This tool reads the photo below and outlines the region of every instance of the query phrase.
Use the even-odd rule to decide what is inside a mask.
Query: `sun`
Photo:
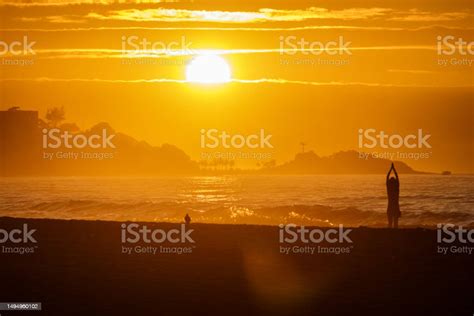
[[[231,81],[231,73],[230,68],[228,64],[225,59],[217,55],[202,55],[196,57],[187,65],[186,72],[186,78],[188,82],[201,83],[208,84],[221,83],[225,83]]]

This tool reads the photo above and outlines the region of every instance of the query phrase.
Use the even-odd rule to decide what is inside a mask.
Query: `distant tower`
[[[39,166],[41,159],[41,135],[38,126],[38,111],[22,111],[17,107],[13,107],[6,111],[0,111],[0,176],[19,175],[30,175],[38,172]]]
[[[306,152],[305,151],[305,146],[308,144],[304,142],[300,142],[300,144],[302,148],[302,153]]]

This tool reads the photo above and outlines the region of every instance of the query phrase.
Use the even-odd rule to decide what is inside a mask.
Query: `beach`
[[[347,228],[350,242],[336,243],[281,243],[281,227],[275,226],[207,224],[193,223],[185,227],[178,223],[147,223],[71,220],[29,219],[2,217],[0,227],[7,231],[27,226],[35,243],[30,240],[23,244],[1,244],[5,246],[32,248],[30,253],[1,253],[0,294],[2,302],[42,302],[42,311],[1,311],[2,315],[261,315],[471,315],[474,311],[472,256],[462,250],[465,244],[451,243],[449,253],[441,253],[435,229],[408,228],[396,230],[381,228]],[[187,241],[176,243],[124,243],[126,226],[133,224],[153,230],[192,230]]]

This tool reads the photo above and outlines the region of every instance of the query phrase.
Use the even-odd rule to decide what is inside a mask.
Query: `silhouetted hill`
[[[281,165],[270,168],[265,168],[261,171],[265,173],[282,174],[371,174],[386,173],[390,167],[391,161],[387,159],[373,158],[363,159],[359,158],[358,152],[354,151],[344,151],[338,152],[326,157],[321,157],[312,151],[302,153],[298,153],[294,159]],[[400,173],[424,173],[416,171],[403,162],[395,162],[397,169]]]
[[[229,169],[222,169],[222,164],[208,165],[201,169],[199,164],[191,159],[184,151],[170,144],[164,144],[160,146],[153,146],[144,141],[139,141],[125,134],[116,131],[106,122],[99,123],[87,130],[82,130],[74,123],[59,124],[59,119],[46,121],[39,119],[37,111],[23,111],[15,108],[8,111],[0,111],[0,175],[14,176],[45,175],[90,175],[94,176],[107,175],[171,175],[194,174],[331,174],[357,174],[386,173],[392,161],[372,158],[360,159],[357,151],[345,151],[336,153],[326,157],[320,157],[312,151],[297,154],[293,160],[276,166],[275,160],[264,164],[262,169],[241,170],[233,168],[234,160],[223,166]],[[414,170],[402,162],[396,162],[397,170],[401,173],[423,173]]]
[[[88,137],[94,135],[102,135],[103,131],[108,135],[114,135],[112,142],[115,148],[105,148],[95,149],[91,148],[73,149],[68,149],[62,148],[51,150],[50,148],[43,150],[47,152],[53,152],[59,154],[64,152],[71,153],[76,153],[80,155],[87,155],[87,157],[81,156],[74,158],[61,159],[57,157],[42,162],[44,169],[41,173],[57,175],[144,175],[167,174],[184,174],[195,173],[199,171],[197,163],[191,160],[190,157],[181,150],[173,145],[165,144],[158,146],[153,146],[143,141],[139,141],[130,136],[115,131],[108,123],[102,122],[84,131],[77,131],[74,127],[72,130],[75,134],[81,134]],[[74,124],[65,125],[60,126],[61,130],[71,130]]]

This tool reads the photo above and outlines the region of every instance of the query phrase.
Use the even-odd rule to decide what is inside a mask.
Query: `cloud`
[[[289,32],[311,30],[344,30],[367,31],[403,31],[414,32],[434,29],[459,30],[465,31],[474,30],[474,27],[454,26],[450,26],[435,24],[433,25],[429,25],[417,27],[396,27],[374,26],[337,25],[315,25],[292,27],[206,27],[139,27],[135,26],[111,27],[84,27],[62,28],[16,28],[0,29],[0,32],[80,32],[103,31],[114,31],[118,30],[129,31],[135,30],[140,31],[231,31],[266,32]],[[19,18],[24,21],[38,21],[38,18]]]
[[[386,71],[393,73],[405,73],[414,74],[425,75],[429,75],[433,74],[440,73],[439,71],[419,70],[415,69],[389,69]]]
[[[101,5],[124,4],[142,4],[165,3],[175,3],[180,1],[178,0],[40,0],[36,0],[25,2],[16,0],[0,0],[0,6],[23,7],[61,7],[75,5]]]
[[[35,17],[21,17],[17,18],[18,21],[25,22],[38,22],[43,21],[51,23],[85,23],[86,21],[81,16],[67,15],[63,16],[59,15],[54,15],[56,16]]]
[[[382,16],[393,10],[385,8],[359,8],[339,10],[331,10],[324,8],[311,7],[303,10],[282,10],[263,8],[256,11],[220,11],[198,10],[176,9],[167,9],[163,8],[139,10],[137,9],[131,9],[110,11],[106,14],[92,12],[85,17],[89,19],[108,20],[115,20],[145,22],[214,22],[237,23],[250,23],[282,21],[301,21],[313,19],[330,19],[351,20],[364,19]]]
[[[435,13],[426,11],[422,11],[418,9],[410,9],[412,10],[401,12],[397,12],[395,17],[390,18],[387,20],[394,21],[417,22],[441,22],[461,20],[471,17],[473,17],[473,15],[467,11],[463,12],[447,12]]]
[[[144,10],[132,9],[113,11],[109,11],[108,14],[103,14],[92,12],[85,17],[89,19],[108,20],[135,21],[136,22],[159,22],[187,22],[191,21],[195,22],[199,21],[214,22],[227,22],[240,23],[264,20],[265,16],[263,13],[253,12],[221,11],[192,10],[172,9],[166,9],[161,8],[157,9],[146,9]]]
[[[398,11],[388,8],[355,8],[339,10],[331,10],[324,8],[310,7],[310,8],[299,10],[280,10],[267,8],[263,8],[253,12],[249,11],[219,11],[197,10],[175,9],[166,9],[162,8],[141,10],[133,9],[110,11],[105,14],[92,12],[85,17],[89,19],[108,20],[116,20],[142,22],[214,22],[237,23],[283,22],[298,22],[307,20],[324,19],[347,20],[359,20],[385,18],[390,21],[422,21],[426,22],[462,20],[474,16],[469,12],[448,12],[436,13],[414,9],[407,11]]]
[[[265,13],[270,21],[301,21],[311,19],[329,19],[350,20],[365,19],[383,16],[392,11],[392,9],[386,8],[354,8],[339,10],[331,10],[324,8],[313,7],[303,10],[284,10],[266,9],[262,9],[259,11]]]
[[[318,7],[311,7],[303,9],[287,10],[268,8],[262,8],[255,11],[233,11],[178,9],[160,7],[141,9],[133,8],[100,12],[94,10],[82,15],[61,15],[29,17],[25,16],[16,18],[16,20],[27,22],[35,22],[44,21],[52,23],[84,23],[92,21],[153,22],[204,22],[241,24],[248,23],[281,22],[300,22],[312,20],[331,20],[350,21],[365,20],[413,22],[446,22],[466,19],[474,16],[469,10],[454,12],[432,12],[413,9],[406,11],[400,11],[390,8],[353,8],[334,10]],[[53,5],[68,5],[80,3],[88,3],[113,4],[115,0],[102,0],[98,2],[83,0],[75,2],[46,2]],[[35,1],[33,5],[39,5]],[[154,1],[159,3],[162,1]]]
[[[303,49],[299,48],[295,49],[268,48],[264,49],[257,48],[227,49],[188,49],[183,51],[179,50],[126,50],[118,49],[96,48],[79,49],[77,48],[64,48],[62,49],[35,49],[35,58],[40,59],[100,59],[117,58],[121,59],[136,58],[184,58],[191,56],[207,54],[222,55],[262,54],[274,54],[297,53],[317,51],[318,52],[343,50],[343,48],[316,49]],[[404,45],[396,46],[368,46],[350,47],[350,51],[384,51],[407,50],[425,50],[434,51],[438,48],[434,45]]]
[[[241,24],[248,23],[279,22],[298,22],[325,19],[346,21],[355,20],[365,20],[369,19],[376,20],[399,21],[442,22],[466,19],[473,16],[469,11],[457,12],[445,12],[437,13],[413,9],[406,11],[399,11],[389,8],[354,8],[338,10],[332,10],[325,8],[313,7],[295,10],[285,10],[266,8],[262,8],[256,11],[229,11],[207,10],[174,9],[160,8],[111,10],[101,13],[92,11],[84,15],[60,15],[36,17],[20,17],[16,19],[25,22],[45,21],[52,23],[83,23],[95,20],[104,21],[149,22],[205,22]]]
[[[470,88],[474,87],[474,84],[453,86],[429,85],[413,85],[393,84],[364,82],[349,82],[333,81],[323,82],[309,81],[289,80],[281,78],[270,78],[248,79],[239,79],[233,78],[229,83],[246,84],[287,84],[300,85],[323,86],[355,86],[378,87],[392,87],[411,88],[415,87],[424,88],[438,88],[442,87],[457,88]],[[25,81],[40,82],[73,82],[96,83],[125,84],[142,84],[147,83],[151,84],[164,83],[187,84],[194,84],[194,82],[184,80],[168,78],[150,79],[133,79],[129,80],[115,79],[83,78],[59,78],[40,77],[36,78],[0,78],[0,82],[21,82]]]

